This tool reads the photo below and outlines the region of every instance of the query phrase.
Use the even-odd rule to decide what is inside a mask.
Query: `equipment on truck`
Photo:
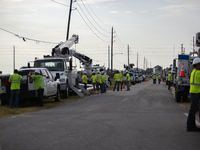
[[[60,101],[60,86],[59,77],[58,73],[56,77],[53,77],[52,75],[47,68],[28,68],[26,69],[22,69],[18,70],[18,74],[21,75],[24,79],[20,86],[20,90],[19,101],[23,101],[27,100],[34,99],[37,97],[37,93],[35,90],[34,85],[34,81],[31,81],[29,77],[28,76],[29,72],[33,72],[36,70],[42,75],[44,86],[44,92],[43,94],[44,98],[54,98],[56,102],[57,101]],[[0,94],[1,104],[4,105],[7,103],[10,97],[10,84],[8,81],[10,74],[4,74],[0,75]]]
[[[134,64],[130,64],[126,65],[124,63],[124,67],[125,69],[123,73],[124,78],[123,76],[123,82],[127,81],[126,80],[126,71],[128,71],[130,76],[130,84],[131,82],[134,86],[135,84],[137,81],[136,81],[138,78],[135,73],[135,72],[134,68],[133,70]]]
[[[189,55],[184,53],[183,49],[184,49],[182,44],[181,50],[181,54],[178,55],[178,66],[176,82],[175,89],[175,96],[176,102],[181,102],[181,98],[183,102],[186,102],[188,97],[190,86],[190,76],[193,69],[192,63],[195,58],[199,58],[200,56],[200,52],[190,52]],[[196,42],[198,42],[197,40]],[[185,76],[184,74],[185,72]]]

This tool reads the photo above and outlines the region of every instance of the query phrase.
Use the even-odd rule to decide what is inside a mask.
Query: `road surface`
[[[163,82],[160,84],[152,84],[152,79],[148,82],[145,82],[132,86],[130,91],[109,91],[104,94],[100,94],[84,98],[73,102],[67,103],[49,110],[43,110],[33,113],[14,116],[6,118],[0,119],[0,134],[1,150],[86,150],[158,150],[200,150],[200,133],[186,132],[186,122],[187,118],[180,106],[175,101],[171,93]]]

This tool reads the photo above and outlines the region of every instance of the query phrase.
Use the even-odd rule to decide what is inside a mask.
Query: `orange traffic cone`
[[[131,87],[131,83],[129,81],[129,87]]]
[[[123,82],[123,89],[125,89],[125,86]]]
[[[181,72],[180,73],[180,77],[185,77],[185,73],[184,69],[183,65],[184,67],[184,63],[182,63]]]

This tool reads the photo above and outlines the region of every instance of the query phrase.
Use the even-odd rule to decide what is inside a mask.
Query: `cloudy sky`
[[[181,45],[183,43],[186,53],[192,52],[193,36],[200,31],[200,0],[76,0],[73,4],[73,9],[71,19],[70,33],[69,38],[74,34],[79,35],[79,43],[72,48],[92,58],[95,64],[99,64],[108,66],[108,48],[111,44],[111,29],[113,26],[114,34],[114,68],[119,69],[123,69],[123,64],[128,64],[127,48],[129,44],[130,50],[130,63],[137,64],[137,52],[138,54],[138,66],[143,69],[144,57],[148,67],[153,67],[157,65],[168,67],[181,51]],[[66,36],[70,1],[71,0],[0,0],[0,70],[4,73],[11,73],[13,70],[13,47],[15,46],[16,57],[15,64],[15,68],[19,68],[22,66],[26,66],[28,61],[32,61],[36,57],[42,58],[45,55],[51,54],[51,50],[58,42],[66,40]],[[26,43],[19,37],[25,37]],[[38,41],[38,42],[26,39],[28,38]],[[79,67],[79,61],[75,62]],[[46,41],[47,43],[39,42]]]

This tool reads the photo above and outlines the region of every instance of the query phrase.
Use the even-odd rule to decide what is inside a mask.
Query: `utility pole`
[[[13,71],[15,68],[15,46],[13,46]]]
[[[72,4],[72,0],[70,2],[69,14],[68,21],[67,34],[66,39],[67,41],[69,36],[70,22],[71,16]]]
[[[146,70],[148,67],[148,63],[146,58]]]
[[[111,33],[111,72],[113,72],[113,28],[112,26]]]
[[[128,66],[129,64],[129,44],[128,46]]]
[[[183,44],[181,44],[181,55],[183,51]]]
[[[193,38],[193,57],[194,55],[194,50],[195,52],[194,45],[194,35]]]
[[[108,67],[110,70],[110,46],[108,44]]]
[[[145,71],[145,58],[144,56],[144,61],[143,68]]]
[[[137,54],[137,71],[138,69],[138,52]]]

